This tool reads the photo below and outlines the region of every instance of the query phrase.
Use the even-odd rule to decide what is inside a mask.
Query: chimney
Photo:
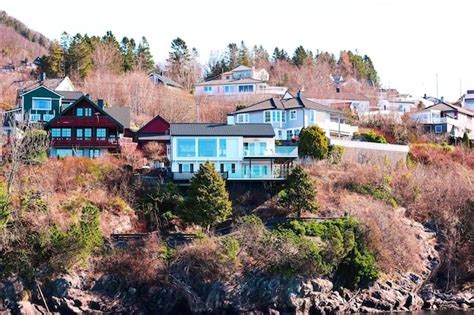
[[[297,97],[302,98],[303,98],[303,91],[305,90],[301,89],[297,92]]]
[[[45,72],[41,72],[39,80],[41,84],[46,80],[46,74]]]
[[[104,106],[104,104],[103,99],[98,99],[97,102],[97,104],[99,108],[100,109],[102,110]]]
[[[440,101],[443,102],[444,102],[444,96],[441,96]]]
[[[235,123],[235,119],[234,115],[230,114],[228,114],[227,117],[227,124],[230,125],[234,125]]]

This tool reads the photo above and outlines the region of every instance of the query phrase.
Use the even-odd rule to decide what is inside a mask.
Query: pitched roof
[[[130,128],[130,119],[131,121],[130,114],[130,109],[126,107],[105,107],[102,109],[116,120],[122,124],[124,128]]]
[[[253,69],[247,66],[241,65],[239,65],[239,66],[235,68],[232,70],[231,70],[232,72],[243,71],[251,70]]]
[[[85,94],[81,91],[54,91],[62,95],[65,100],[76,100],[80,98],[80,97],[84,95]]]
[[[257,111],[276,109],[283,110],[288,109],[301,108],[305,108],[335,113],[342,114],[343,112],[337,109],[332,108],[328,106],[320,104],[309,99],[297,96],[292,98],[284,99],[272,98],[264,100],[237,111],[233,112],[233,114],[245,113]]]
[[[335,92],[325,92],[324,94],[307,96],[307,98],[312,99],[327,99],[346,100],[367,101],[370,99],[366,96],[360,93],[356,92],[350,92],[342,91],[338,92],[334,91]]]
[[[83,95],[73,103],[60,113],[54,118],[45,124],[45,127],[48,127],[54,122],[61,118],[66,111],[80,103],[83,100],[87,101],[89,104],[93,106],[96,110],[112,119],[112,120],[122,128],[125,128],[125,126],[113,116],[108,113],[104,110],[98,107],[87,95]]]
[[[154,72],[149,75],[155,78],[156,78],[164,84],[167,85],[180,88],[184,88],[180,84],[170,78]]]
[[[466,115],[474,117],[474,112],[454,105],[446,102],[441,102],[441,101],[438,103],[427,107],[423,110],[429,110],[434,109],[432,110],[449,111],[457,111],[462,113]]]
[[[227,124],[217,124],[195,123],[175,123],[170,125],[170,132],[171,136],[232,136],[255,137],[273,137],[275,136],[273,128],[271,124],[256,123],[240,124],[231,125]]]

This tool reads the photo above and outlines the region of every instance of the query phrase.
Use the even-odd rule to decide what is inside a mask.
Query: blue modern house
[[[297,146],[276,146],[274,130],[271,124],[258,123],[238,124],[214,124],[183,123],[179,124],[170,124],[171,151],[170,155],[171,165],[174,181],[185,181],[190,179],[203,163],[210,160],[215,166],[217,171],[221,173],[227,180],[280,180],[285,179],[292,165],[292,161],[298,157]]]
[[[314,125],[317,125],[325,130],[327,137],[352,137],[353,133],[357,131],[357,127],[346,124],[344,114],[342,111],[320,104],[305,98],[299,92],[296,97],[288,98],[270,98],[228,114],[228,123],[243,124],[267,123],[272,125],[277,139],[280,140],[290,140],[298,136],[302,128]]]

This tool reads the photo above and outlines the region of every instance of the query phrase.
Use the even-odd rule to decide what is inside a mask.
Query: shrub
[[[301,165],[296,165],[288,176],[283,190],[279,194],[279,201],[282,206],[287,207],[301,216],[303,210],[309,211],[313,212],[317,210],[318,206],[315,200],[316,196],[316,189],[312,180]]]
[[[355,132],[354,134],[354,138],[361,141],[379,143],[388,143],[385,138],[384,136],[378,134],[373,131],[366,131],[364,132]]]
[[[9,206],[7,202],[7,192],[6,183],[4,182],[0,182],[0,233],[2,233],[5,228],[10,220],[10,211]]]
[[[187,219],[192,222],[200,225],[209,227],[211,225],[225,221],[230,216],[232,211],[231,204],[228,193],[226,190],[225,183],[220,174],[216,172],[214,165],[208,161],[202,165],[199,170],[194,176],[191,181],[191,185],[187,202],[187,208],[184,214]]]
[[[304,157],[308,157],[316,159],[326,159],[328,152],[328,140],[323,129],[322,129],[316,125],[315,126],[303,128],[300,133],[298,143],[298,151],[300,156]]]
[[[146,144],[143,148],[144,157],[145,157],[151,160],[156,160],[161,161],[165,159],[166,159],[166,145],[162,143],[154,142],[154,141]]]
[[[329,161],[334,164],[340,164],[342,161],[344,153],[345,150],[343,146],[337,145],[331,145],[329,146],[328,159]]]

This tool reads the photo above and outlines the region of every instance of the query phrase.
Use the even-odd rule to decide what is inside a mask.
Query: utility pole
[[[436,97],[438,100],[439,96],[439,80],[438,73],[436,73]]]

